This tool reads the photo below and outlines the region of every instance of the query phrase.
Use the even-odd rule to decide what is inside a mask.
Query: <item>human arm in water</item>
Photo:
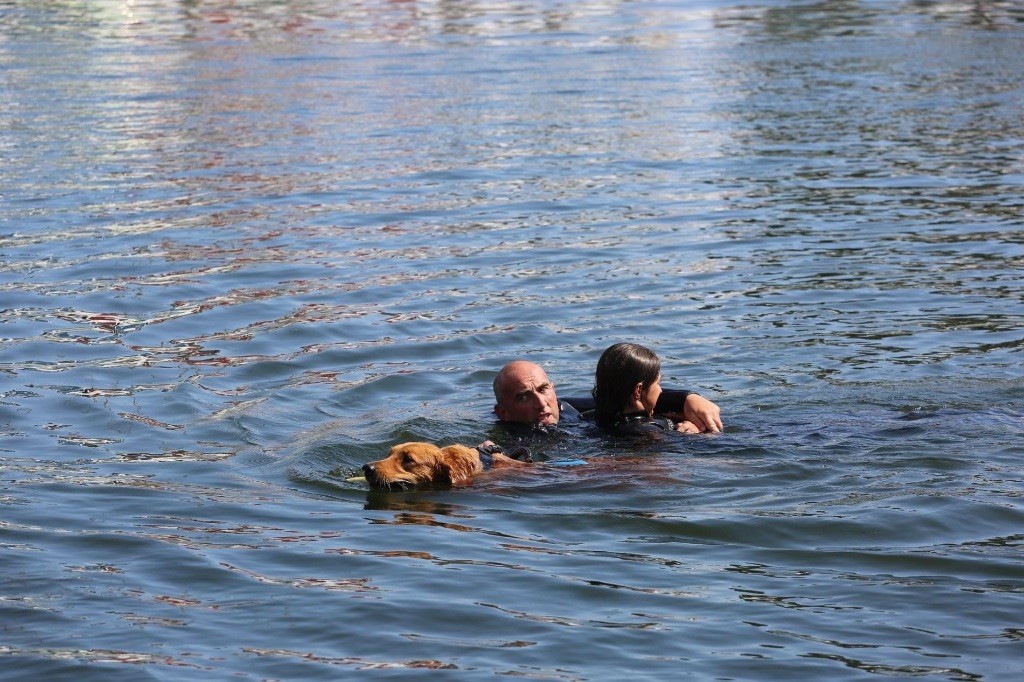
[[[683,421],[678,425],[690,424],[696,431],[677,429],[687,433],[718,433],[722,431],[723,427],[720,414],[720,408],[713,402],[695,393],[690,393],[685,399],[682,413]]]
[[[659,398],[654,410],[655,414],[662,414],[677,422],[676,430],[685,433],[720,433],[723,428],[720,413],[720,408],[713,402],[695,393],[681,390],[665,389]]]

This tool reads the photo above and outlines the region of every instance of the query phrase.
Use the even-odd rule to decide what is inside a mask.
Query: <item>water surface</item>
[[[1022,511],[1024,180],[1024,13],[1012,2],[320,2],[0,3],[0,307],[0,662],[6,679],[334,679],[351,675],[554,679],[1010,679],[1024,673]],[[649,344],[664,360],[665,384],[699,391],[723,407],[726,433],[650,444],[613,443],[573,426],[533,471],[484,478],[468,489],[379,493],[347,478],[401,440],[474,443],[492,435],[490,380],[504,361],[522,356],[544,364],[563,395],[585,395],[599,352],[620,339]]]

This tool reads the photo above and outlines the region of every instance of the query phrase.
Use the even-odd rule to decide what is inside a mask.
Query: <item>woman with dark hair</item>
[[[598,425],[611,433],[629,435],[655,431],[679,431],[685,433],[699,433],[699,429],[691,422],[683,420],[678,422],[665,415],[654,416],[655,406],[661,393],[661,362],[653,351],[637,344],[627,343],[617,343],[606,349],[598,361],[593,392],[595,403],[595,417]]]

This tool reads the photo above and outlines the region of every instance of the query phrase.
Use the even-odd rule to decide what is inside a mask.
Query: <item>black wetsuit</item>
[[[666,432],[674,432],[676,427],[675,423],[667,417],[656,415],[649,418],[645,412],[633,412],[620,415],[613,424],[605,428],[607,432],[613,435],[627,436],[648,435],[656,435]]]
[[[654,411],[655,415],[674,413],[682,414],[686,398],[693,392],[676,389],[664,389],[659,397]],[[589,421],[594,421],[595,400],[591,397],[572,397],[560,402],[560,408],[567,404],[571,406],[577,417]]]
[[[666,432],[675,432],[676,423],[665,414],[682,414],[686,398],[692,393],[688,391],[668,389],[663,390],[656,404],[653,417],[647,417],[646,412],[632,412],[619,415],[612,425],[603,426],[603,430],[609,434],[626,436],[649,435],[659,435]],[[590,409],[588,413],[590,419],[594,419],[593,399],[590,399]]]

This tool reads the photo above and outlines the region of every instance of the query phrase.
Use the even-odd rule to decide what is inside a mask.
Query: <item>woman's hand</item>
[[[689,434],[697,434],[702,432],[696,425],[689,421],[684,420],[676,423],[676,431]]]
[[[698,430],[695,432],[721,433],[723,426],[720,415],[720,408],[713,402],[695,393],[691,393],[685,398],[682,417]]]

